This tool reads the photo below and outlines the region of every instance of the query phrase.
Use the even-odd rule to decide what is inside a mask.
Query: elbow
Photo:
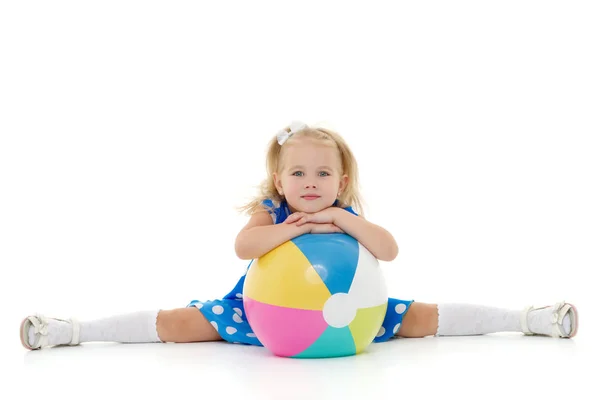
[[[245,241],[238,236],[235,241],[234,250],[237,257],[243,260],[249,260],[253,258],[254,257],[249,256],[248,251],[248,246],[245,245]]]
[[[250,260],[254,258],[255,257],[250,256],[245,250],[241,249],[238,249],[236,246],[235,252],[237,257],[241,259],[242,260]]]
[[[382,261],[390,262],[394,260],[397,256],[399,251],[398,247],[395,241],[393,239],[389,246],[383,250],[378,258]]]
[[[236,256],[242,260],[250,260],[254,258],[249,252],[247,248],[240,246],[236,243],[235,250],[235,252]]]
[[[237,257],[243,260],[245,259],[244,256],[243,249],[241,249],[237,242],[236,242],[234,250]]]
[[[242,260],[250,260],[255,259],[260,257],[261,255],[255,245],[250,241],[252,240],[237,239],[234,248],[236,256]]]
[[[389,262],[393,261],[396,257],[397,256],[397,252],[393,253],[389,253],[383,254],[379,257],[377,258],[381,261]]]

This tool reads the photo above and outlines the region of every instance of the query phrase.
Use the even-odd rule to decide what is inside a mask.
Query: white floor
[[[223,342],[180,344],[146,344],[88,343],[75,347],[63,347],[34,351],[27,351],[12,345],[8,355],[22,358],[22,374],[7,383],[18,385],[20,395],[0,398],[41,399],[129,399],[133,398],[206,399],[375,399],[386,398],[409,399],[441,399],[450,397],[460,399],[598,399],[599,389],[591,380],[600,378],[594,339],[581,333],[571,340],[524,336],[519,334],[500,334],[472,337],[455,337],[412,339],[398,339],[390,342],[371,345],[366,352],[358,356],[330,359],[299,360],[274,357],[265,348],[228,344]],[[10,375],[17,367],[18,363],[8,370]]]

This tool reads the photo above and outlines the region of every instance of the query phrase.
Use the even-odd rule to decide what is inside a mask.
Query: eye
[[[321,171],[320,174],[325,174],[323,175],[319,175],[322,176],[327,176],[331,175],[329,173],[325,171]]]
[[[302,174],[302,172],[300,171],[296,171],[291,175],[296,176],[302,176],[300,175],[296,175],[298,174]]]

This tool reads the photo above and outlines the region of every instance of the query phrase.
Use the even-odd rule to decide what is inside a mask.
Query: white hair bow
[[[280,131],[277,135],[277,140],[280,145],[283,145],[289,138],[289,137],[303,129],[307,127],[308,126],[304,123],[300,121],[293,121],[288,127],[284,129]],[[289,128],[290,131],[288,133],[288,128]]]

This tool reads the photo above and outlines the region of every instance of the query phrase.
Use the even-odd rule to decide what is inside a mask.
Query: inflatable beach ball
[[[388,298],[384,278],[377,259],[353,237],[343,233],[305,234],[292,239],[252,262],[246,276],[243,291],[244,308],[250,325],[260,342],[275,355],[284,357],[313,358],[346,356],[360,353],[372,342],[382,325],[386,311]]]

